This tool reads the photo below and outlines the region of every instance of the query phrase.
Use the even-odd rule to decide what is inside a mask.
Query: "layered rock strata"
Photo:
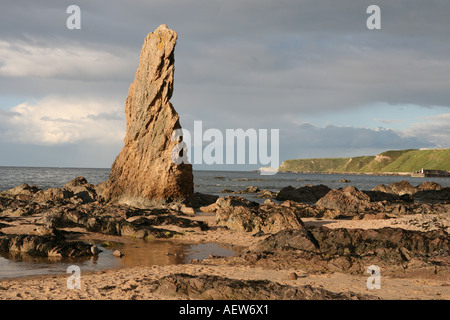
[[[181,138],[175,139],[174,132],[181,127],[178,115],[170,101],[173,92],[174,72],[174,51],[177,39],[177,33],[161,24],[153,33],[148,34],[142,47],[139,64],[134,80],[130,86],[125,108],[126,118],[126,135],[124,139],[124,147],[113,163],[109,179],[100,186],[101,193],[107,201],[139,206],[150,205],[162,201],[170,202],[177,201],[183,202],[193,196],[193,182],[192,165],[182,162],[178,164],[173,161],[172,153],[179,145]],[[183,156],[181,149],[177,157]]]

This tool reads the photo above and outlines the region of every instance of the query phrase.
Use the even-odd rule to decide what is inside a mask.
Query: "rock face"
[[[172,152],[180,141],[171,138],[175,130],[180,129],[179,116],[170,102],[173,91],[174,73],[174,50],[178,34],[165,25],[161,25],[154,32],[149,34],[146,38],[141,51],[139,65],[133,82],[130,86],[125,108],[126,118],[126,135],[124,139],[124,147],[113,163],[109,179],[99,187],[105,200],[139,206],[145,206],[151,204],[155,201],[182,201],[193,197],[193,177],[191,164],[182,163],[177,165],[172,159]]]

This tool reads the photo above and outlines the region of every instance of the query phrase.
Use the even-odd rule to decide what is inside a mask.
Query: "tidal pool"
[[[190,262],[191,259],[203,259],[210,255],[223,256],[231,256],[236,254],[236,252],[214,243],[187,244],[163,240],[154,240],[150,241],[140,240],[137,240],[124,243],[115,243],[111,246],[105,247],[100,246],[104,241],[92,241],[101,251],[97,256],[93,256],[73,259],[68,258],[60,259],[52,259],[41,257],[35,257],[18,253],[0,252],[0,278],[12,278],[39,275],[57,274],[66,273],[67,269],[70,265],[76,265],[80,268],[81,272],[86,272],[125,267],[140,266],[185,264]],[[113,256],[113,251],[117,249],[121,251],[124,255],[120,258]]]

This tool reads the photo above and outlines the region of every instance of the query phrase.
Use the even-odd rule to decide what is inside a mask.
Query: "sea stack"
[[[136,206],[147,206],[162,201],[169,202],[178,201],[183,202],[193,197],[193,180],[192,165],[184,163],[176,164],[172,159],[172,152],[179,142],[172,139],[173,132],[177,129],[181,129],[178,115],[170,101],[173,92],[174,74],[174,51],[177,39],[177,33],[165,25],[161,25],[153,32],[147,35],[141,50],[139,64],[134,80],[130,86],[125,108],[126,118],[126,135],[124,139],[124,146],[112,165],[109,180],[100,185],[101,193],[107,201],[116,202]]]

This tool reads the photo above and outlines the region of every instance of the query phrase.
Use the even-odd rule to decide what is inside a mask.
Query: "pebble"
[[[119,250],[114,250],[113,252],[113,256],[120,257],[124,256],[123,255],[123,253]]]
[[[99,251],[96,245],[92,245],[91,248],[91,252],[95,255],[96,255],[100,252]]]
[[[288,279],[291,280],[296,280],[298,279],[298,275],[294,272],[293,272],[289,274]]]

